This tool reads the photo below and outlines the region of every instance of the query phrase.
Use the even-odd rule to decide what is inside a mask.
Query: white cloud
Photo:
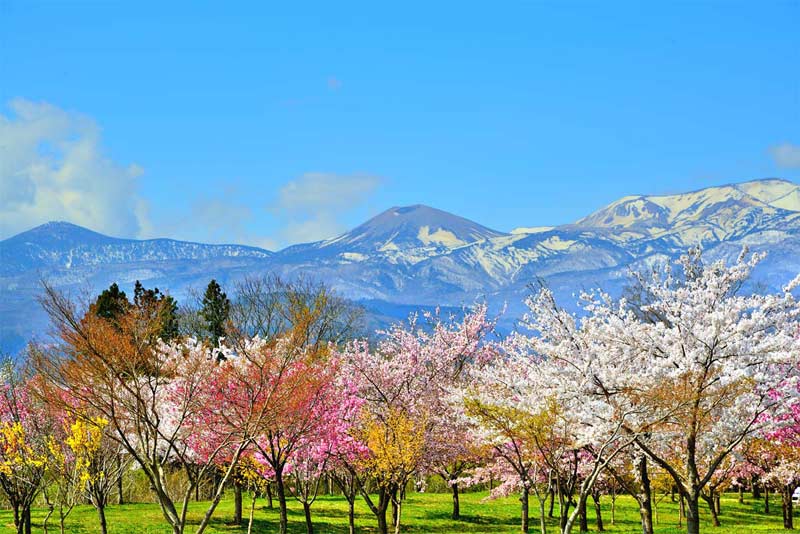
[[[281,237],[288,243],[304,243],[317,241],[338,235],[346,230],[336,219],[332,214],[323,212],[311,216],[307,218],[290,220],[281,233]]]
[[[287,242],[292,243],[314,241],[332,237],[347,229],[341,221],[342,216],[368,199],[382,182],[379,177],[371,175],[340,175],[328,173],[306,173],[299,178],[287,183],[280,189],[277,200],[271,207],[271,211],[279,217],[285,224],[280,236]]]
[[[182,239],[207,243],[243,243],[252,244],[254,237],[247,231],[247,225],[253,220],[253,213],[251,209],[246,203],[244,194],[232,185],[224,185],[217,183],[196,195],[187,206],[188,210],[184,216],[165,221],[162,226],[170,232],[170,236]]]
[[[103,154],[100,139],[100,128],[92,119],[84,115],[66,111],[47,103],[16,99],[9,103],[11,116],[0,114],[0,235],[6,237],[51,220],[64,220],[115,236],[133,237],[149,230],[146,202],[138,195],[138,177],[144,172],[135,164],[123,166],[113,161]]]
[[[770,152],[777,166],[783,168],[800,168],[800,145],[797,145],[787,142],[771,147]]]

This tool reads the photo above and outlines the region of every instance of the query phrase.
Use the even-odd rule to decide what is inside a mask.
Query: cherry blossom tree
[[[595,391],[593,397],[603,402],[594,408],[600,413],[614,405],[632,408],[620,424],[624,434],[672,477],[687,506],[687,527],[689,534],[699,533],[699,499],[727,457],[747,438],[768,424],[764,417],[780,405],[780,393],[798,372],[794,362],[800,343],[796,337],[800,309],[790,291],[798,285],[799,277],[778,294],[748,294],[741,291],[762,255],[742,256],[730,267],[721,261],[704,265],[698,249],[682,257],[675,265],[668,264],[639,279],[649,298],[641,309],[659,320],[642,320],[641,314],[633,313],[623,298],[619,303],[601,293],[585,296],[587,317],[581,323],[598,360],[589,374],[585,373]],[[559,319],[570,326],[574,321],[563,313]],[[534,341],[533,345],[541,352],[541,341]],[[548,325],[538,324],[539,330],[546,332]]]
[[[546,287],[526,301],[530,310],[522,325],[532,334],[514,334],[503,343],[503,353],[476,375],[476,386],[471,394],[474,402],[515,414],[510,421],[539,418],[550,412],[555,416],[546,435],[557,437],[554,448],[541,442],[535,445],[559,481],[560,496],[565,497],[576,491],[577,507],[567,515],[569,498],[562,500],[561,532],[569,533],[574,523],[584,511],[593,485],[610,461],[633,442],[633,438],[624,429],[625,423],[639,408],[617,395],[623,377],[634,369],[614,364],[613,370],[602,346],[597,343],[593,329],[556,305],[553,295]],[[580,467],[583,477],[577,476]]]
[[[330,359],[325,362],[324,374],[328,377],[309,409],[313,425],[299,440],[286,465],[290,481],[288,486],[291,493],[302,505],[306,522],[307,534],[313,534],[314,530],[311,515],[311,506],[317,498],[323,478],[339,460],[353,457],[362,446],[352,435],[363,401],[356,396],[356,391],[348,377],[343,374],[341,365],[337,360]]]
[[[480,470],[471,482],[481,482],[488,474],[500,480],[501,484],[492,491],[491,497],[505,496],[515,492],[519,492],[521,505],[521,531],[527,534],[529,527],[529,496],[532,489],[539,502],[541,534],[546,532],[544,508],[555,464],[560,463],[562,455],[567,451],[560,446],[565,442],[559,439],[559,422],[558,407],[553,403],[542,406],[538,414],[523,410],[513,401],[517,392],[505,386],[513,374],[531,372],[529,367],[518,368],[507,362],[498,369],[493,369],[490,380],[475,380],[464,394],[463,401],[466,413],[476,426],[476,432],[480,439],[492,449],[492,457],[487,470]],[[540,489],[543,482],[546,488]]]
[[[0,384],[0,487],[13,509],[14,523],[18,534],[30,534],[31,529],[30,509],[41,488],[41,483],[46,471],[48,458],[47,437],[54,427],[46,409],[31,392],[29,382],[8,363],[4,363],[2,369],[3,380]]]
[[[280,409],[271,417],[262,421],[252,442],[259,456],[271,469],[274,475],[280,513],[280,531],[285,533],[288,523],[286,485],[285,477],[287,465],[314,430],[319,420],[319,406],[324,403],[327,396],[333,395],[332,376],[331,370],[320,362],[314,364],[297,360],[283,372],[276,387],[276,396],[279,400]]]
[[[652,488],[647,456],[639,450],[629,449],[620,454],[616,459],[607,466],[606,487],[614,488],[618,486],[634,498],[638,505],[643,534],[653,534]],[[614,510],[612,501],[612,525],[614,520]]]
[[[764,433],[765,440],[761,440],[761,455],[772,461],[769,469],[765,471],[762,477],[765,483],[774,485],[780,491],[782,498],[782,507],[784,527],[788,529],[793,529],[793,505],[792,496],[796,488],[800,487],[800,380],[795,385],[787,384],[783,396],[780,391],[775,391],[775,396],[783,401],[777,411],[768,416],[770,426]],[[796,362],[792,367],[800,367],[800,362]]]
[[[448,468],[456,481],[465,467],[465,451],[457,447],[448,449],[445,440],[457,438],[459,434],[449,434],[459,423],[449,403],[452,386],[460,381],[465,369],[486,359],[489,349],[484,339],[493,326],[486,318],[486,307],[479,306],[460,321],[444,319],[435,314],[425,314],[420,325],[417,316],[412,316],[407,323],[399,323],[382,333],[382,339],[373,346],[364,341],[351,342],[341,352],[341,357],[358,387],[358,395],[363,401],[363,418],[360,439],[371,451],[361,465],[363,474],[377,481],[378,499],[377,504],[360,483],[362,496],[376,516],[381,534],[387,532],[386,510],[391,503],[395,515],[395,531],[399,530],[400,509],[405,484],[415,472]],[[457,493],[457,486],[450,487]]]

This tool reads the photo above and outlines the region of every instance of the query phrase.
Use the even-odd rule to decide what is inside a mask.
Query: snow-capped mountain
[[[226,257],[267,258],[273,254],[267,250],[239,245],[212,245],[164,239],[136,240],[109,237],[67,222],[58,221],[44,224],[3,241],[0,247],[0,277],[35,269],[76,269],[112,263],[128,263],[197,260]]]
[[[575,226],[594,229],[608,229],[610,238],[630,246],[646,244],[656,247],[659,242],[668,247],[682,247],[711,244],[743,238],[749,234],[771,231],[785,232],[800,229],[800,191],[797,185],[782,180],[770,179],[735,185],[710,188],[683,194],[655,196],[631,196],[623,198],[596,212],[578,221]]]
[[[691,246],[702,245],[708,257],[736,258],[743,246],[771,252],[755,276],[769,287],[778,287],[800,271],[800,186],[782,179],[767,179],[679,194],[627,196],[571,224],[554,227],[521,227],[506,234],[462,218],[424,205],[391,208],[345,234],[323,241],[292,246],[277,252],[236,245],[208,245],[163,239],[141,241],[108,237],[67,223],[49,223],[0,242],[0,306],[2,345],[7,351],[43,328],[43,319],[33,302],[41,276],[65,288],[87,287],[95,292],[115,281],[126,287],[138,279],[167,290],[180,299],[191,288],[202,288],[212,276],[225,284],[253,274],[275,272],[286,276],[307,275],[324,281],[349,298],[372,303],[384,316],[389,308],[403,315],[418,305],[460,306],[482,298],[499,307],[507,302],[510,322],[519,314],[528,283],[542,277],[560,294],[567,296],[584,288],[599,286],[617,292],[624,285],[628,271],[671,259]]]
[[[304,257],[321,258],[335,258],[347,262],[359,262],[378,258],[393,264],[412,265],[459,248],[485,242],[505,234],[485,227],[471,221],[437,209],[422,205],[393,207],[346,233],[328,240],[290,247],[280,253],[286,258]]]

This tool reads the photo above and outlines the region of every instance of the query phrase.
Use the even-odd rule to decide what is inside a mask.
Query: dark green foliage
[[[211,341],[217,344],[220,337],[225,337],[227,334],[227,327],[230,314],[231,304],[226,294],[222,290],[221,286],[212,278],[207,287],[202,302],[202,307],[200,314],[203,319]]]
[[[163,293],[156,287],[152,289],[147,289],[137,279],[134,289],[134,306],[138,308],[140,312],[155,315],[160,326],[159,329],[158,337],[165,341],[170,341],[178,337],[179,332],[178,323],[178,308],[175,299]]]
[[[161,301],[161,305],[159,309],[161,326],[161,338],[166,341],[173,340],[179,336],[178,304],[174,298],[170,296],[164,296]]]
[[[110,287],[102,292],[98,297],[94,306],[94,311],[97,316],[113,321],[125,313],[129,309],[130,304],[124,291],[121,291],[116,283],[112,283]]]
[[[94,313],[98,316],[114,322],[133,308],[143,315],[152,315],[160,325],[157,336],[167,342],[179,336],[178,309],[177,302],[170,296],[164,294],[157,288],[147,289],[137,280],[135,284],[133,304],[128,300],[125,292],[120,290],[116,282],[100,294],[93,306]]]

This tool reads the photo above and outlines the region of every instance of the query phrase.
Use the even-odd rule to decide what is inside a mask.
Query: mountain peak
[[[349,232],[319,244],[319,248],[332,248],[347,253],[382,253],[394,255],[401,250],[448,250],[487,240],[504,234],[448,212],[420,204],[405,206],[395,206],[384,211]],[[421,252],[421,257],[427,257],[429,253]],[[414,253],[415,261],[420,254]]]
[[[740,191],[773,207],[787,210],[800,212],[800,186],[788,180],[777,178],[767,178],[741,183],[736,186]]]
[[[442,213],[446,213],[426,205],[422,204],[413,204],[415,205],[403,206],[395,206],[385,211],[392,212],[396,215],[402,215],[425,212],[434,211],[438,211]]]
[[[50,246],[70,244],[75,245],[82,245],[92,243],[102,243],[120,241],[119,239],[107,236],[81,226],[65,221],[50,221],[6,239],[3,243],[24,242],[35,242],[40,245],[45,246]]]
[[[63,220],[51,220],[33,228],[29,231],[35,231],[40,230],[45,231],[51,231],[66,230],[71,231],[75,230],[80,231],[93,231],[87,228],[71,222]]]
[[[770,178],[735,184],[715,186],[680,194],[626,196],[576,222],[575,226],[611,230],[616,241],[625,241],[658,238],[668,236],[684,245],[693,245],[741,236],[755,226],[768,227],[792,212],[800,212],[800,186],[786,180]]]

